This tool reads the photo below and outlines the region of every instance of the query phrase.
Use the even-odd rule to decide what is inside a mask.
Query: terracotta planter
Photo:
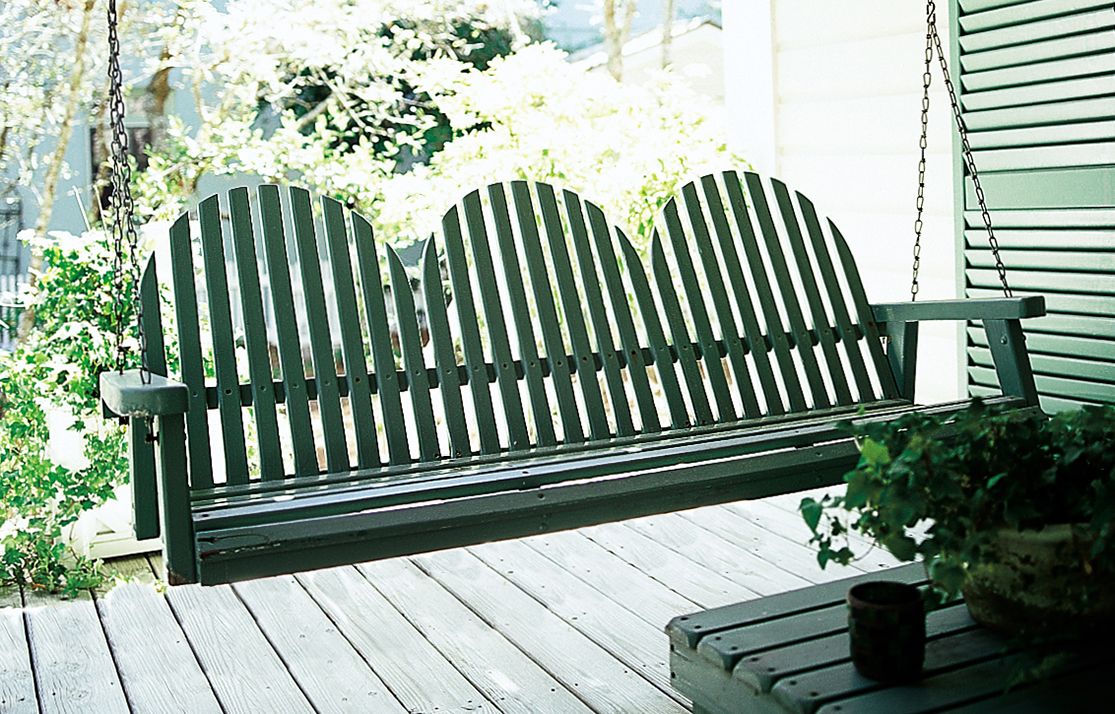
[[[1115,625],[1115,578],[1087,575],[1080,564],[1090,545],[1081,539],[1070,524],[1058,524],[1035,530],[1022,531],[1003,529],[997,532],[995,540],[995,562],[971,567],[963,591],[971,616],[983,625],[1003,632],[1077,636],[1112,630]]]

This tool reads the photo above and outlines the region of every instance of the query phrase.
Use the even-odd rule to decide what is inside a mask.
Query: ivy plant
[[[851,531],[863,534],[904,562],[923,558],[937,589],[951,596],[959,593],[971,565],[993,561],[995,532],[1000,529],[1028,530],[1065,522],[1072,525],[1089,546],[1081,563],[1073,566],[1084,576],[1115,572],[1115,407],[1089,407],[1048,417],[1037,411],[1002,411],[977,400],[958,414],[937,416],[913,413],[888,422],[843,423],[842,428],[857,439],[861,453],[856,467],[845,475],[845,492],[802,500],[799,509],[811,530],[822,568],[829,562],[848,563],[856,557],[847,537]]]

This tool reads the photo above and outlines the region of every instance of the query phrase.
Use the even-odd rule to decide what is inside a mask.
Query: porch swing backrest
[[[327,197],[315,207],[305,189],[263,185],[254,195],[245,187],[201,201],[198,212],[200,266],[195,265],[194,230],[186,214],[170,230],[170,262],[181,379],[190,390],[187,424],[191,488],[233,491],[250,483],[532,450],[577,450],[595,442],[787,414],[894,398],[896,390],[852,256],[834,224],[825,231],[811,201],[776,180],[766,183],[756,175],[727,172],[690,182],[663,209],[645,261],[622,230],[613,227],[598,206],[545,184],[514,181],[471,192],[444,214],[440,231],[423,246],[416,282],[393,249],[377,243],[368,220]],[[166,359],[153,260],[143,282],[149,340],[148,364],[165,374]]]

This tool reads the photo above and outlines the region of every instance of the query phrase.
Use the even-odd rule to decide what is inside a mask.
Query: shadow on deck
[[[876,549],[850,567],[820,570],[806,541],[809,533],[795,509],[801,494],[659,516],[512,541],[215,587],[159,587],[159,558],[133,558],[110,562],[122,583],[68,602],[36,594],[0,590],[0,712],[193,712],[669,712],[689,710],[689,703],[671,688],[664,624],[675,615],[895,565],[889,555]]]

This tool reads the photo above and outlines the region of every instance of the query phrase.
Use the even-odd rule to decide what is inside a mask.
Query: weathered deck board
[[[406,559],[396,559],[359,565],[357,569],[444,655],[457,666],[468,680],[478,688],[506,714],[545,712],[559,714],[592,711],[571,692],[496,630],[487,624],[443,587]]]
[[[682,554],[670,549],[638,532],[621,524],[606,524],[581,530],[584,535],[648,575],[704,608],[708,608],[757,597],[757,593]]]
[[[787,590],[808,586],[811,582],[788,569],[760,557],[751,549],[726,540],[686,519],[679,514],[668,514],[662,517],[638,519],[625,523],[623,527],[628,527],[713,570],[760,595],[768,595]]]
[[[229,586],[208,587],[185,586],[168,589],[167,598],[192,645],[211,684],[225,712],[313,712],[311,706],[285,666],[258,627],[247,609]]]
[[[490,568],[474,555],[462,550],[451,550],[423,556],[415,559],[422,569],[444,585],[486,621],[502,633],[558,679],[578,693],[597,712],[680,712],[686,710],[677,701],[633,671],[529,595]]]
[[[405,706],[412,711],[467,712],[497,711],[432,644],[353,567],[343,567],[301,574],[297,577],[313,598],[345,634],[350,642]]]
[[[668,683],[668,645],[661,628],[671,616],[793,589],[836,576],[818,568],[796,505],[804,493],[762,501],[706,508],[526,539],[227,586],[159,588],[163,560],[157,555],[113,561],[107,570],[118,575],[91,597],[68,603],[37,595],[21,609],[19,594],[0,593],[0,711],[20,714],[61,711],[285,711],[483,711],[516,714],[532,712],[681,712],[688,705]],[[870,553],[855,573],[890,563],[885,553]]]
[[[221,712],[220,705],[165,597],[154,589],[154,574],[145,558],[137,557],[115,562],[112,569],[118,577],[130,580],[98,596],[96,601],[97,611],[105,632],[131,708],[143,712]]]
[[[521,541],[506,541],[469,548],[472,553],[628,666],[670,695],[676,696],[670,685],[667,642],[661,626],[632,612],[644,601],[641,590],[626,590],[626,596],[636,600],[636,605],[620,604],[584,582],[564,567],[550,560]],[[692,611],[694,604],[675,594],[681,611]],[[657,585],[653,580],[642,576],[645,583]],[[658,589],[667,590],[659,584]]]
[[[73,600],[66,601],[36,594],[24,599],[31,656],[36,673],[39,702],[43,714],[94,712],[112,714],[130,711],[90,593],[83,593]]]
[[[381,679],[374,673],[300,584],[291,575],[237,583],[234,589],[317,711],[324,712],[374,711],[388,713],[406,711]]]
[[[39,711],[35,694],[35,681],[30,659],[20,591],[13,587],[0,587],[0,712],[7,714],[35,714]]]

